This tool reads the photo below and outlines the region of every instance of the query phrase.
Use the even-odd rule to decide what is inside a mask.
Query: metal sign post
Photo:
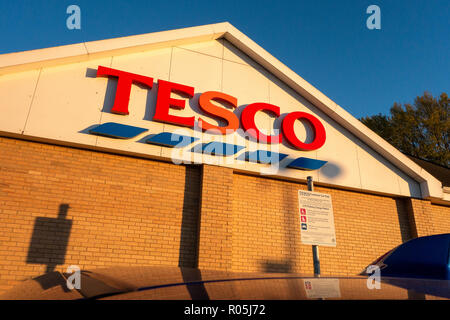
[[[314,276],[316,277],[320,277],[320,269],[319,250],[318,245],[312,245],[313,258],[314,272]],[[308,191],[314,191],[313,179],[312,176],[308,176],[307,179],[307,183]]]

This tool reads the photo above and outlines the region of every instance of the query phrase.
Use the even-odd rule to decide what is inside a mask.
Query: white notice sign
[[[336,239],[331,195],[327,194],[308,191],[299,190],[299,215],[301,235],[301,242],[304,244],[330,246],[336,246]]]

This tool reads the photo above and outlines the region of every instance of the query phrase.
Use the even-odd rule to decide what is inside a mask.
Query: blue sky
[[[435,95],[445,92],[450,93],[450,2],[446,0],[371,1],[361,0],[346,0],[244,1],[175,1],[113,1],[56,0],[46,1],[18,1],[0,0],[0,54],[61,45],[228,21],[317,88],[356,117],[388,112],[394,102],[411,102],[426,90]],[[66,26],[66,7],[76,3],[81,9],[81,30],[69,30]],[[381,8],[381,30],[370,30],[366,28],[367,7],[374,4]]]

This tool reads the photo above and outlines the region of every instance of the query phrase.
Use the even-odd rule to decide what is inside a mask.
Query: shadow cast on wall
[[[33,231],[27,255],[26,263],[31,264],[41,264],[46,265],[46,273],[53,272],[55,269],[56,265],[64,264],[68,241],[70,236],[72,225],[72,220],[66,219],[67,213],[70,208],[68,204],[61,204],[59,207],[58,217],[56,218],[38,217],[35,219]]]
[[[201,171],[199,166],[186,166],[183,202],[179,252],[178,266],[181,267],[183,282],[187,283],[195,281],[197,282],[202,279],[201,271],[197,269],[198,265],[199,232],[200,230],[200,205],[201,183]],[[210,300],[209,295],[203,283],[193,283],[186,286],[192,299],[197,300]]]

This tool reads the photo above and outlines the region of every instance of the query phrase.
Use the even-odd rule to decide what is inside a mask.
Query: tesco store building
[[[307,190],[306,179],[310,175],[314,182],[314,191],[331,195],[335,230],[335,245],[319,247],[322,275],[356,275],[383,253],[413,237],[450,232],[450,193],[437,179],[375,134],[347,112],[227,22],[211,25],[0,55],[0,201],[0,293],[21,281],[54,270],[65,271],[69,265],[78,265],[82,269],[122,266],[179,266],[245,272],[291,272],[309,274],[313,272],[311,246],[302,242],[299,214],[299,190]]]

